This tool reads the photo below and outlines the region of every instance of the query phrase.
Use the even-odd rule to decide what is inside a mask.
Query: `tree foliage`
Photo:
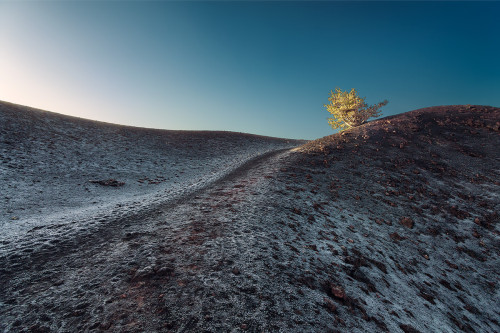
[[[387,104],[387,99],[381,102],[370,106],[365,102],[365,98],[359,97],[357,92],[353,87],[350,92],[341,90],[340,88],[336,88],[335,91],[331,91],[330,96],[328,99],[330,103],[325,105],[327,110],[333,117],[329,118],[328,122],[333,129],[343,130],[358,126],[366,122],[370,118],[375,117],[379,117],[382,113],[379,109]]]

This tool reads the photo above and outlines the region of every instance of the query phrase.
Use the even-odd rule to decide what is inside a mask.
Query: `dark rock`
[[[396,242],[406,239],[406,237],[403,237],[401,236],[396,232],[389,234],[389,236],[392,240]]]
[[[117,180],[115,179],[108,179],[106,180],[89,180],[90,183],[98,184],[104,186],[118,187],[121,186],[125,185],[125,183]]]
[[[405,333],[421,333],[421,332],[409,325],[404,324],[400,324],[399,326],[403,331]]]

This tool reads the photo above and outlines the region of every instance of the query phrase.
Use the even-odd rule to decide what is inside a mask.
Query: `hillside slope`
[[[242,133],[207,131],[178,131],[150,129],[110,124],[63,115],[4,102],[0,102],[0,186],[2,193],[0,200],[0,227],[3,231],[0,240],[13,241],[13,237],[22,236],[34,228],[42,228],[52,224],[66,224],[76,221],[80,227],[84,218],[98,220],[113,215],[123,215],[179,195],[205,185],[229,172],[247,160],[269,151],[297,146],[300,141],[266,137]],[[104,186],[98,183],[113,185]]]
[[[48,237],[40,247],[16,246],[0,254],[0,329],[5,331],[72,332],[77,331],[144,332],[499,332],[500,261],[499,212],[500,204],[500,108],[479,106],[444,106],[418,110],[374,121],[355,129],[310,142],[294,150],[275,151],[250,160],[212,183],[175,201],[167,201],[150,209],[115,218],[108,217],[99,232],[54,240]]]
[[[372,122],[358,128],[310,142],[300,148],[289,169],[292,181],[289,186],[296,194],[290,207],[301,207],[301,211],[291,215],[295,221],[288,226],[306,235],[296,247],[314,245],[308,271],[322,271],[314,277],[313,287],[326,293],[327,305],[332,301],[337,307],[335,317],[340,327],[360,327],[375,322],[379,330],[437,332],[475,331],[492,332],[500,330],[499,317],[500,240],[499,235],[500,183],[500,109],[480,106],[443,106],[422,109]],[[336,289],[344,290],[340,298]]]

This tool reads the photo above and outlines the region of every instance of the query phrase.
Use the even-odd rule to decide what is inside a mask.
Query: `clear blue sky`
[[[330,90],[339,87],[344,90],[355,87],[370,105],[387,98],[390,102],[384,109],[384,116],[429,106],[449,104],[480,104],[500,106],[500,2],[256,2],[76,1],[0,1],[0,99],[57,112],[116,123],[165,129],[228,130],[283,137],[313,139],[333,133],[326,121],[328,114],[324,108]]]

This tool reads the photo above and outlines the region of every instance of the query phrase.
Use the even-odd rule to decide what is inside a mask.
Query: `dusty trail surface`
[[[260,242],[270,237],[255,217],[260,215],[261,209],[270,209],[274,204],[264,197],[269,190],[266,175],[273,175],[282,158],[290,153],[280,150],[255,158],[209,187],[179,198],[146,212],[109,222],[97,232],[57,242],[51,248],[43,248],[38,251],[10,257],[2,261],[4,283],[0,290],[4,298],[3,316],[10,325],[2,328],[17,331],[82,331],[89,330],[134,331],[197,330],[205,325],[199,319],[217,323],[212,328],[226,330],[249,324],[255,320],[259,323],[270,320],[271,314],[261,305],[257,312],[259,281],[250,279],[242,284],[243,276],[250,273],[245,264],[255,262],[263,255]],[[234,294],[234,288],[252,291],[249,296]],[[248,207],[248,200],[257,203]],[[274,295],[266,295],[270,300]]]
[[[0,329],[10,332],[320,332],[500,332],[498,300],[500,296],[500,232],[499,228],[500,192],[500,108],[479,106],[444,106],[418,110],[374,121],[358,128],[310,142],[296,149],[276,146],[249,159],[211,182],[180,195],[163,197],[163,202],[152,201],[139,210],[129,209],[125,215],[112,214],[99,223],[54,237],[16,245],[6,242],[0,257]]]
[[[304,142],[241,133],[197,131],[168,131],[121,126],[66,116],[0,101],[0,187],[2,191],[0,201],[0,284],[0,329],[4,331],[41,330],[75,332],[75,322],[81,322],[77,315],[70,325],[64,318],[72,308],[66,306],[70,299],[82,300],[81,289],[101,297],[114,292],[114,287],[103,293],[86,284],[95,278],[82,272],[99,265],[84,260],[113,257],[105,252],[107,248],[119,252],[120,246],[112,240],[131,237],[125,230],[137,223],[142,235],[148,230],[148,225],[142,223],[156,217],[162,207],[174,207],[227,176],[246,163],[250,165],[278,151],[296,146]],[[61,297],[40,295],[53,284]],[[65,275],[72,275],[75,281],[64,288]],[[120,258],[135,257],[129,253],[121,253]],[[116,270],[118,263],[104,270]],[[73,296],[77,289],[80,294]]]

